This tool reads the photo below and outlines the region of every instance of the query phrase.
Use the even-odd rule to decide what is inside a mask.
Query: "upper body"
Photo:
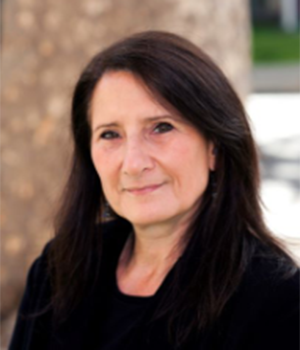
[[[185,349],[218,350],[262,350],[269,349],[276,350],[284,349],[295,350],[299,348],[299,271],[292,277],[284,279],[278,270],[278,261],[274,259],[269,260],[259,256],[259,244],[257,254],[253,257],[240,284],[217,323],[211,329],[204,332]],[[36,350],[47,349],[51,350],[70,349],[74,350],[89,349],[102,349],[101,342],[106,336],[105,332],[109,331],[105,325],[108,318],[109,305],[114,295],[116,272],[117,264],[121,251],[130,232],[130,228],[122,223],[113,222],[106,225],[104,233],[105,239],[104,245],[105,249],[104,267],[99,277],[99,282],[93,293],[84,299],[68,320],[57,329],[53,329],[51,322],[52,312],[50,310],[41,316],[30,318],[30,314],[41,311],[48,304],[51,291],[47,269],[47,248],[35,262],[30,271],[23,300],[18,314],[18,318],[10,350]],[[161,299],[169,281],[165,280],[154,296],[145,299],[139,312],[141,316],[135,324],[130,315],[127,320],[131,328],[127,329],[126,336],[119,345],[119,349],[175,349],[169,343],[167,331],[167,322],[165,318],[156,320],[150,327],[147,322],[151,319],[154,310]],[[125,302],[135,302],[132,312],[135,312],[136,300],[126,300],[125,294]],[[171,279],[176,266],[168,274],[167,279]],[[115,340],[120,336],[116,330]]]
[[[61,206],[56,219],[55,238],[31,269],[12,344],[11,349],[131,349],[218,349],[223,350],[280,348],[288,341],[291,349],[297,345],[296,339],[298,292],[296,268],[292,260],[265,226],[261,210],[259,190],[259,169],[256,148],[242,103],[224,75],[206,54],[190,42],[173,34],[158,32],[145,32],[124,39],[96,55],[81,74],[74,91],[72,110],[73,161]],[[103,209],[108,206],[117,222],[103,226]],[[280,276],[279,270],[290,277],[284,280]],[[30,313],[29,317],[22,319],[22,314]]]

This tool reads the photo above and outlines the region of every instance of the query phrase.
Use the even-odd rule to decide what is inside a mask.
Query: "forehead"
[[[90,116],[91,128],[95,129],[102,125],[115,124],[123,124],[146,123],[157,119],[161,117],[163,118],[167,117],[182,124],[188,125],[199,132],[198,128],[179,113],[174,107],[170,106],[161,98],[154,95],[140,78],[128,71],[111,71],[105,73],[96,85],[92,96],[90,108]]]
[[[92,117],[96,117],[100,112],[103,117],[126,114],[129,112],[132,114],[148,112],[149,110],[159,112],[163,110],[166,114],[166,109],[161,105],[141,80],[130,72],[124,71],[118,71],[116,72],[109,72],[105,73],[96,86],[92,95],[90,112]]]

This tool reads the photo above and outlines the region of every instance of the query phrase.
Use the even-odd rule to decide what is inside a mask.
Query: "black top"
[[[103,227],[105,239],[103,261],[98,286],[80,304],[65,323],[58,328],[52,328],[52,313],[51,309],[42,315],[35,317],[28,317],[28,315],[42,310],[49,303],[51,291],[47,269],[47,247],[34,263],[30,270],[24,295],[18,314],[17,321],[9,350],[101,350],[105,349],[136,350],[175,350],[168,340],[167,318],[161,318],[149,326],[148,320],[152,318],[153,312],[163,296],[163,289],[167,287],[176,268],[176,263],[158,291],[153,297],[137,298],[125,295],[116,289],[115,273],[119,256],[131,228],[118,222],[112,222]],[[194,342],[180,350],[285,350],[299,350],[299,272],[288,279],[278,279],[274,267],[277,263],[258,257],[254,257],[248,267],[236,292],[229,302],[219,320],[209,332],[202,333]]]
[[[115,274],[113,290],[108,309],[107,317],[101,331],[100,342],[98,349],[101,350],[119,350],[125,348],[126,344],[130,344],[131,337],[134,337],[135,333],[140,326],[147,312],[148,308],[152,306],[160,296],[166,289],[173,276],[176,267],[180,262],[180,258],[169,272],[161,285],[153,296],[144,297],[140,296],[133,296],[122,293],[118,288],[117,279]]]
[[[117,350],[122,349],[122,346],[129,343],[131,335],[134,334],[136,328],[138,327],[142,320],[149,304],[154,297],[155,296],[147,297],[130,296],[122,293],[118,288],[117,284],[116,282],[112,295],[108,311],[108,316],[101,332],[100,343],[98,349],[105,350]]]

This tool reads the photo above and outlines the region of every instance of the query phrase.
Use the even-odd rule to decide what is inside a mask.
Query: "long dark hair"
[[[56,237],[52,244],[50,257],[54,290],[53,307],[58,315],[67,314],[80,300],[98,277],[91,265],[95,262],[91,252],[98,252],[96,272],[100,269],[102,241],[96,223],[102,220],[104,196],[99,178],[92,163],[90,151],[91,133],[89,119],[89,107],[95,86],[106,71],[128,70],[141,79],[149,90],[162,104],[177,111],[208,139],[213,141],[217,150],[217,166],[199,207],[197,214],[185,236],[187,244],[183,261],[175,276],[173,290],[180,290],[176,286],[185,285],[179,294],[170,292],[166,302],[157,310],[156,317],[167,314],[172,335],[176,330],[177,342],[184,342],[194,330],[200,330],[212,324],[219,316],[240,282],[247,265],[254,253],[258,242],[278,256],[287,260],[293,266],[292,261],[266,227],[263,220],[259,195],[260,178],[256,148],[242,103],[221,71],[204,52],[188,41],[173,34],[161,32],[145,32],[134,35],[115,44],[96,55],[84,70],[75,88],[72,107],[72,130],[74,141],[74,154],[70,175],[56,220]],[[191,309],[196,311],[185,329],[176,329],[176,325]]]

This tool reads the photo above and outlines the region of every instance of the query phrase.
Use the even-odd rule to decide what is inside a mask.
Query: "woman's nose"
[[[123,159],[122,168],[122,172],[127,175],[134,176],[139,176],[144,170],[153,168],[154,164],[152,157],[150,155],[146,145],[142,141],[136,140],[131,140],[126,143]]]

